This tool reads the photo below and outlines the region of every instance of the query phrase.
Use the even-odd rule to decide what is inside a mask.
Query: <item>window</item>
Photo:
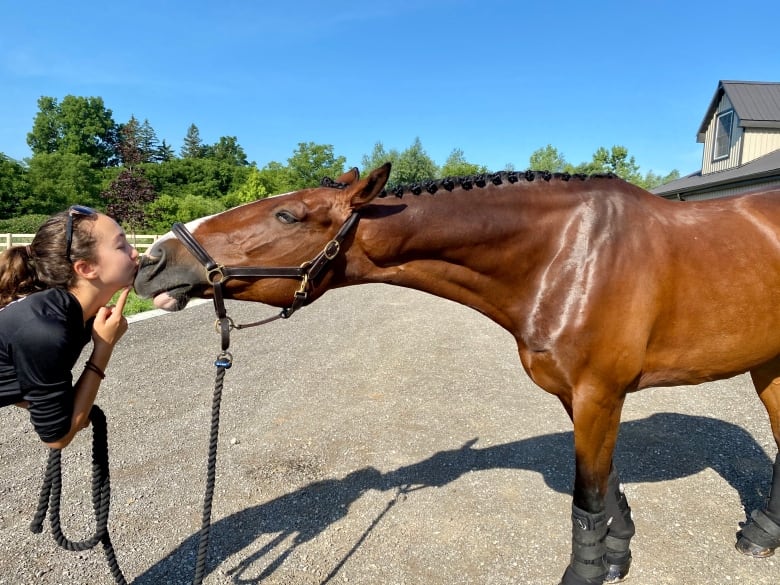
[[[714,144],[714,152],[713,159],[716,160],[728,157],[730,151],[733,120],[733,110],[717,115]]]

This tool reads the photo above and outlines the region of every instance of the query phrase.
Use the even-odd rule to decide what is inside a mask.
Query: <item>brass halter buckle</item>
[[[323,254],[328,260],[332,260],[336,258],[340,251],[340,243],[335,239],[328,242],[328,243],[323,250]]]

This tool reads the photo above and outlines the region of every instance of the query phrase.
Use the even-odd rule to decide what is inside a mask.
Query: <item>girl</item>
[[[89,425],[89,414],[114,347],[129,327],[122,312],[137,269],[138,252],[129,244],[121,227],[110,217],[84,206],[72,206],[68,211],[53,216],[39,229],[30,245],[9,248],[0,255],[0,407],[12,404],[28,409],[33,426],[43,442],[49,447],[59,449],[66,447],[77,432]],[[91,337],[93,344],[92,353],[74,387],[71,370]],[[122,290],[115,307],[106,305],[118,290]]]

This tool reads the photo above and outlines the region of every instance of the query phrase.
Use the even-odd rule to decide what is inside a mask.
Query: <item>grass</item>
[[[151,310],[155,307],[151,299],[141,299],[133,290],[128,297],[123,314],[126,316],[130,316],[139,313]],[[116,302],[119,292],[112,299],[112,303]]]

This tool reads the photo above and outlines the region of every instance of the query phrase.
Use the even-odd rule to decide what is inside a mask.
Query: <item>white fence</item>
[[[32,240],[35,234],[23,234],[5,233],[0,235],[0,252],[12,246],[23,245],[29,244]],[[133,235],[128,233],[127,237],[129,242],[141,253],[145,252],[155,241],[161,237],[160,235],[139,234]]]

